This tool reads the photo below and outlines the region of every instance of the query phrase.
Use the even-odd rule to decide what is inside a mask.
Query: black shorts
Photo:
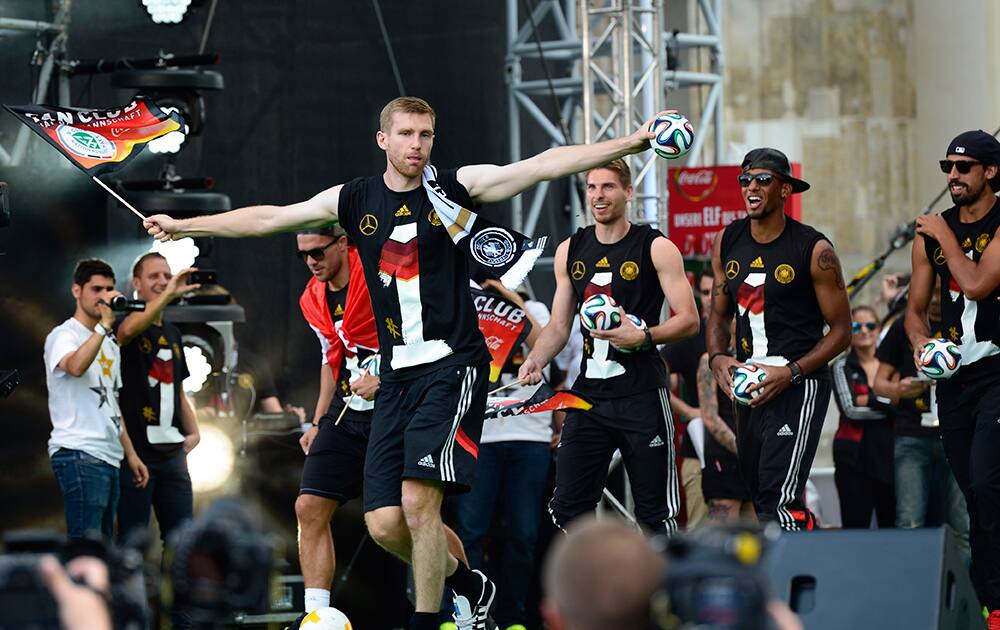
[[[396,382],[383,381],[378,391],[364,473],[364,508],[366,512],[383,507],[401,505],[402,480],[406,478],[436,480],[443,482],[447,493],[468,492],[473,482],[484,417],[488,384],[488,366],[453,366],[441,368],[415,378]]]
[[[323,416],[316,436],[305,459],[299,493],[319,496],[343,503],[361,495],[366,454],[371,428],[371,413],[359,412],[349,410],[344,416],[339,425],[335,424],[335,418]]]
[[[705,500],[720,499],[743,501],[750,501],[750,494],[740,474],[737,456],[726,449],[706,430],[704,449],[705,466],[702,471],[702,491]],[[722,401],[723,405],[728,401]]]

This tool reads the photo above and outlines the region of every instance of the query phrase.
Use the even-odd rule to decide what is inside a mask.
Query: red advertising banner
[[[668,172],[669,189],[668,220],[669,237],[680,250],[684,257],[709,257],[716,234],[734,220],[745,216],[745,208],[741,190],[737,178],[741,172],[741,166],[726,166],[679,168],[671,168]],[[785,210],[786,214],[797,219],[801,219],[801,195],[790,195]],[[793,176],[799,178],[801,171],[801,164],[792,163]]]

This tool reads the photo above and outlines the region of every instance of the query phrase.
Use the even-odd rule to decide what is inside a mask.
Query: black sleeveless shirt
[[[968,300],[951,274],[937,240],[925,237],[925,252],[935,272],[941,279],[942,332],[946,338],[961,346],[962,356],[960,369],[952,378],[938,382],[940,405],[962,384],[984,381],[1000,381],[1000,286],[994,288],[990,295],[980,300]],[[954,234],[966,256],[978,263],[987,247],[1000,228],[1000,199],[987,214],[977,221],[970,223],[961,223],[958,208],[953,206],[941,215]]]
[[[737,328],[736,358],[742,362],[749,360],[765,364],[781,365],[798,360],[812,349],[823,337],[824,321],[815,292],[811,275],[811,257],[817,241],[829,239],[815,229],[786,216],[784,229],[778,237],[769,243],[758,243],[752,238],[749,217],[736,220],[726,227],[722,238],[720,258],[736,316]]]
[[[651,327],[658,323],[664,300],[663,292],[650,253],[652,241],[663,235],[652,227],[632,224],[622,240],[612,244],[602,244],[596,238],[594,226],[579,229],[570,239],[567,257],[567,270],[575,296],[577,309],[588,298],[598,293],[609,294],[628,313],[640,317]],[[608,341],[593,338],[582,325],[583,347],[580,374],[573,387],[582,393],[599,398],[617,398],[667,386],[667,376],[664,363],[655,348],[624,352],[615,349]]]
[[[413,378],[448,365],[483,365],[490,361],[470,290],[467,258],[453,242],[422,186],[403,192],[392,191],[385,185],[382,175],[353,179],[342,187],[339,200],[339,221],[357,247],[371,299],[382,355],[381,378],[387,381]],[[466,208],[473,209],[477,207],[456,177],[456,169],[439,172],[438,182],[452,200]]]

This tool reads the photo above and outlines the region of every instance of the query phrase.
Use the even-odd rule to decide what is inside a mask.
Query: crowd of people
[[[745,155],[739,180],[747,214],[717,234],[709,265],[691,288],[679,250],[656,229],[628,221],[633,178],[623,157],[649,148],[648,124],[626,137],[596,144],[553,148],[523,162],[437,171],[428,164],[434,140],[435,111],[423,100],[404,96],[385,105],[375,140],[388,157],[384,174],[351,180],[291,206],[255,206],[189,220],[154,214],[144,225],[158,241],[193,236],[248,237],[294,230],[299,254],[312,275],[299,304],[321,347],[320,388],[311,425],[300,440],[305,459],[296,505],[306,614],[328,606],[336,565],[330,519],[344,502],[361,497],[368,531],[382,548],[411,566],[416,592],[410,629],[437,628],[446,587],[453,593],[454,621],[458,629],[524,629],[528,582],[544,506],[560,530],[594,512],[605,490],[610,465],[617,451],[629,476],[636,526],[649,536],[673,537],[683,527],[747,520],[795,531],[821,526],[805,501],[805,489],[831,396],[841,413],[833,451],[843,527],[921,527],[947,522],[971,547],[971,576],[994,627],[1000,628],[1000,539],[995,458],[990,457],[1000,400],[1000,247],[992,242],[1000,226],[996,197],[1000,144],[986,133],[958,135],[942,163],[956,207],[918,220],[907,311],[890,322],[870,306],[851,305],[837,253],[827,236],[783,213],[788,197],[808,191],[780,150],[759,147]],[[165,537],[192,514],[192,493],[184,457],[200,440],[194,412],[180,385],[187,371],[177,329],[162,319],[165,306],[189,288],[189,269],[172,276],[162,256],[146,253],[132,268],[132,286],[148,308],[116,320],[108,304],[115,295],[113,270],[98,260],[81,261],[73,276],[76,312],[46,339],[45,354],[53,429],[48,451],[63,493],[69,537],[93,530],[121,537],[149,522],[151,508]],[[650,546],[618,525],[593,525],[555,546],[546,576],[545,618],[555,628],[640,627],[647,610],[580,614],[648,598],[665,567]],[[486,225],[474,214],[478,205],[508,199],[539,182],[586,172],[586,199],[592,222],[555,247],[552,310],[495,280],[517,265],[523,252],[509,230]],[[561,382],[594,403],[590,408],[485,421],[490,358],[469,289],[470,277],[524,310],[533,328],[508,372],[525,397],[543,380],[557,386],[567,370],[579,373]],[[949,338],[962,349],[962,368],[952,380],[933,383],[918,371],[913,354],[935,337]],[[596,294],[610,295],[620,307],[621,326],[605,330],[578,326],[579,305]],[[497,518],[506,525],[498,574],[483,571],[483,539]],[[749,363],[763,368],[765,377],[749,388],[749,405],[733,402],[733,371]],[[455,520],[444,523],[441,506],[457,493]],[[619,574],[609,570],[610,558],[635,557]],[[547,474],[554,458],[555,490],[545,497]],[[785,610],[775,609],[775,618],[793,628]],[[173,626],[189,627],[179,612]],[[571,549],[594,547],[593,557]]]

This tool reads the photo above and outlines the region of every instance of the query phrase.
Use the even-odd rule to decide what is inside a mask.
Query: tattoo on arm
[[[706,428],[715,439],[725,448],[732,453],[736,453],[735,435],[718,414],[718,399],[715,380],[708,362],[708,355],[703,355],[699,363],[697,378],[699,397],[699,405]]]
[[[831,271],[834,273],[838,289],[846,289],[845,284],[839,261],[835,253],[832,249],[828,248],[823,250],[820,254],[817,263],[819,268],[824,271]]]
[[[723,352],[729,345],[730,335],[726,329],[728,325],[724,327],[715,327],[711,331],[713,343],[712,348],[722,348]]]

